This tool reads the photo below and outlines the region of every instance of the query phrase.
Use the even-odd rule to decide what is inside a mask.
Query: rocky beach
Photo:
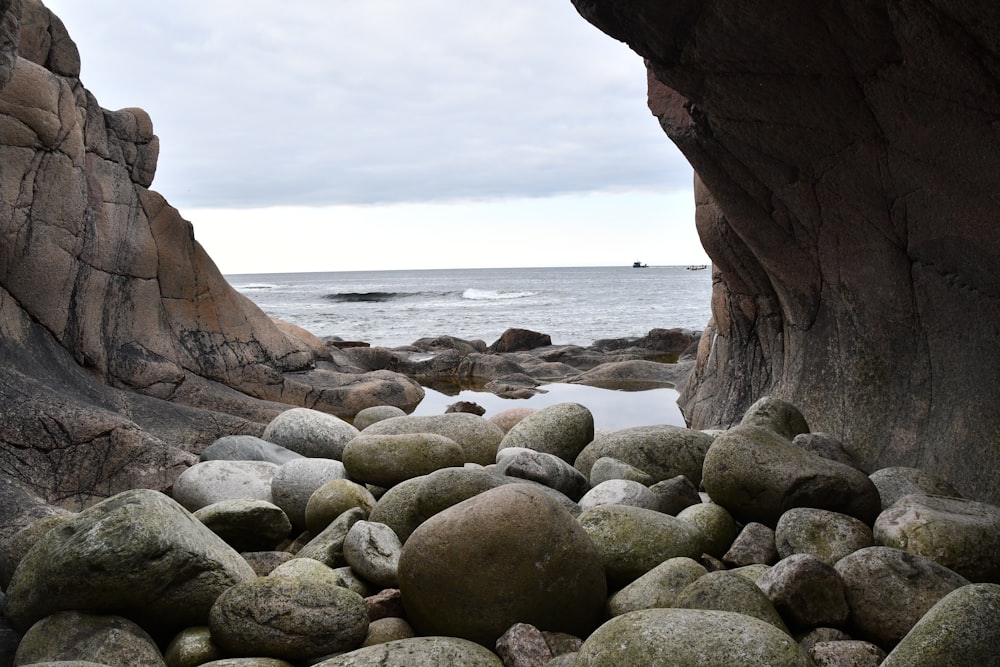
[[[327,338],[269,316],[229,284],[195,238],[195,227],[151,187],[160,149],[150,116],[140,108],[104,109],[80,80],[80,54],[64,23],[38,0],[0,1],[0,665],[273,667],[454,664],[487,666],[758,665],[931,667],[1000,665],[1000,469],[997,465],[1000,383],[997,205],[1000,17],[988,1],[839,3],[749,13],[738,3],[573,0],[581,16],[644,57],[652,113],[695,168],[696,223],[712,264],[711,318],[700,332],[663,326],[643,336],[555,346],[545,333],[512,327],[493,343],[440,335],[395,348]],[[573,402],[487,414],[462,403],[439,415],[413,415],[426,384],[476,382],[499,396],[527,396],[554,382],[633,388],[675,386],[688,427],[669,424],[597,430],[589,407]]]

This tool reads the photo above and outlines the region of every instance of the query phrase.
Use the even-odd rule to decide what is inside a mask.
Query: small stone
[[[224,655],[222,651],[212,640],[210,630],[207,626],[198,626],[184,629],[172,639],[164,653],[164,658],[168,667],[198,667],[210,661],[221,659]]]
[[[361,431],[376,422],[395,417],[405,417],[406,413],[401,409],[395,406],[385,405],[373,406],[363,409],[356,414],[353,420],[353,426]]]
[[[502,474],[536,482],[559,491],[574,501],[578,501],[589,489],[589,483],[586,477],[569,463],[555,455],[521,447],[508,447],[499,450],[497,456],[497,471]]]
[[[529,624],[523,623],[515,623],[496,641],[496,651],[503,662],[504,667],[545,667],[554,656],[551,651],[542,632],[537,628]]]
[[[397,640],[411,638],[416,636],[415,631],[405,619],[400,617],[386,617],[370,622],[367,636],[362,644],[362,647],[371,646]]]
[[[874,644],[858,640],[847,640],[845,641],[836,641],[818,642],[811,647],[808,653],[817,667],[878,667],[886,657],[886,652]],[[912,663],[908,666],[912,667]]]
[[[677,596],[685,587],[707,573],[707,569],[691,558],[679,557],[667,559],[614,594],[608,601],[608,611],[610,616],[616,616],[641,609],[672,607]]]
[[[318,561],[332,568],[340,567],[346,564],[343,553],[343,547],[346,536],[351,527],[357,522],[365,519],[365,513],[362,509],[355,507],[341,514],[320,533],[314,537],[298,551],[297,556],[301,558],[310,558]]]
[[[673,606],[677,608],[710,610],[734,612],[756,618],[772,625],[783,632],[789,633],[785,623],[767,596],[752,582],[745,578],[727,571],[709,572],[689,584],[676,595]]]
[[[401,591],[397,588],[385,588],[377,593],[366,597],[365,601],[368,608],[368,613],[370,621],[375,621],[383,618],[392,617],[405,617],[405,612],[402,601]]]
[[[775,531],[759,522],[751,522],[746,524],[734,540],[729,549],[723,556],[722,560],[731,565],[738,567],[754,564],[773,565],[778,559],[778,554],[775,543]]]

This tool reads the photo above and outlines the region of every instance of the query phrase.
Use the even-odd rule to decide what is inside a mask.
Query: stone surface
[[[748,408],[740,422],[744,426],[758,426],[775,432],[787,439],[791,440],[802,434],[807,434],[810,430],[805,418],[796,406],[777,397],[766,396],[759,399]]]
[[[641,483],[630,480],[620,479],[612,479],[596,485],[585,494],[579,501],[580,507],[584,510],[601,505],[613,504],[640,507],[656,511],[660,510],[660,498],[647,487]]]
[[[344,542],[344,557],[349,567],[362,578],[379,586],[386,588],[398,586],[398,569],[402,543],[388,525],[361,520],[354,524],[349,530]]]
[[[226,500],[254,500],[272,502],[271,479],[279,469],[278,465],[269,462],[257,461],[210,460],[198,463],[185,470],[174,483],[172,497],[190,511],[195,511],[212,504]]]
[[[436,637],[417,637],[393,641],[360,649],[317,663],[314,667],[434,667],[440,665],[462,665],[466,667],[504,667],[496,654],[480,645],[460,638]]]
[[[153,638],[139,626],[128,619],[112,615],[94,615],[71,611],[66,611],[51,615],[34,624],[25,634],[18,647],[14,665],[31,665],[39,663],[67,661],[78,661],[119,665],[134,665],[146,667],[166,667],[166,663],[161,655]]]
[[[534,349],[534,348],[550,346],[552,342],[549,335],[525,329],[511,328],[504,331],[498,340],[493,343],[488,349],[489,352],[496,353],[514,352]]]
[[[212,641],[209,626],[198,626],[185,629],[178,633],[168,644],[164,653],[164,659],[168,667],[198,667],[204,663],[223,658],[224,654],[218,646]]]
[[[514,623],[496,642],[496,652],[503,662],[504,667],[546,667],[550,660],[554,657],[543,634],[538,628],[526,623]]]
[[[13,625],[23,631],[36,621],[55,612],[86,609],[91,612],[116,614],[135,620],[151,633],[205,624],[210,606],[224,590],[255,575],[249,565],[230,547],[173,500],[152,490],[125,491],[72,517],[58,529],[46,533],[20,563],[6,591],[6,615]]]
[[[343,553],[343,547],[346,536],[352,526],[359,521],[365,520],[366,512],[360,508],[351,508],[340,515],[327,526],[323,531],[316,535],[299,550],[297,554],[298,558],[310,558],[318,561],[332,568],[339,567],[346,565]]]
[[[958,497],[960,495],[951,484],[937,476],[916,468],[901,466],[893,466],[877,470],[869,476],[879,491],[883,510],[888,508],[905,495],[917,493]]]
[[[305,526],[310,532],[317,534],[321,532],[340,515],[352,508],[360,508],[367,517],[375,507],[376,500],[369,490],[364,486],[348,479],[334,479],[322,485],[311,494],[305,509]]]
[[[755,564],[771,565],[778,560],[778,552],[775,542],[775,531],[768,527],[757,522],[750,522],[742,528],[722,558],[724,562],[734,566],[739,567]]]
[[[793,445],[791,441],[771,430],[758,426],[741,425],[724,432],[716,437],[704,460],[704,487],[714,501],[730,510],[734,517],[742,521],[757,521],[773,527],[784,512],[795,507],[813,507],[843,512],[871,524],[879,512],[880,502],[877,490],[866,475],[857,469],[811,454]]]
[[[601,457],[592,464],[589,477],[591,485],[596,486],[605,481],[613,479],[624,479],[638,482],[648,486],[654,483],[652,476],[645,472],[629,464],[610,457]]]
[[[283,412],[270,421],[260,437],[307,457],[327,458],[340,460],[345,445],[360,432],[349,423],[333,415],[307,408],[293,408]]]
[[[750,580],[728,571],[714,571],[697,578],[676,594],[672,606],[678,608],[725,611],[743,614],[763,621],[788,634],[786,625],[773,604],[764,592]]]
[[[912,494],[903,497],[880,515],[874,524],[874,536],[876,543],[905,550],[932,559],[975,583],[983,582],[1000,583],[1000,507],[958,498]]]
[[[599,622],[607,595],[600,556],[587,534],[567,511],[547,494],[528,484],[514,484],[490,490],[436,514],[418,527],[404,544],[399,564],[399,582],[409,621],[421,635],[443,635],[466,638],[490,647],[513,623],[522,622],[551,630],[586,636]]]
[[[644,508],[621,505],[599,505],[583,512],[577,519],[596,547],[609,583],[614,588],[619,588],[635,580],[669,558],[680,557],[697,558],[702,554],[704,537],[698,528],[677,518]]]
[[[352,424],[360,431],[362,431],[368,426],[375,422],[394,417],[407,415],[404,411],[398,407],[389,405],[382,405],[378,406],[371,406],[360,411],[353,417]]]
[[[842,558],[858,550],[873,546],[875,541],[870,527],[858,519],[838,512],[813,508],[793,508],[784,513],[778,521],[773,534],[778,554],[782,559],[798,552],[812,555],[832,566]]]
[[[422,521],[427,519],[441,511],[481,493],[508,483],[504,477],[484,469],[466,467],[440,470],[421,478],[416,488],[414,500],[414,510],[417,520]]]
[[[501,446],[497,454],[497,472],[504,475],[537,482],[562,493],[573,501],[579,501],[590,487],[588,479],[574,467],[564,459],[552,454],[521,447],[505,447]]]
[[[628,428],[600,434],[581,451],[574,464],[583,474],[589,477],[592,465],[597,459],[607,456],[627,463],[652,476],[654,482],[672,478],[678,475],[685,475],[696,487],[701,481],[704,458],[713,440],[711,435],[672,425],[654,425]]]
[[[522,419],[505,434],[500,444],[500,449],[511,447],[521,447],[552,454],[572,464],[582,449],[594,439],[594,418],[589,409],[577,403],[558,403],[538,410]]]
[[[646,667],[729,667],[736,664],[745,667],[813,667],[790,636],[768,623],[744,614],[723,611],[683,609],[647,609],[628,613],[614,618],[604,624],[585,640],[575,662],[576,667],[620,667],[624,665],[642,665]]]
[[[389,525],[396,533],[402,542],[406,541],[410,535],[423,520],[418,510],[418,492],[425,477],[420,477],[408,480],[394,486],[379,498],[368,519]]]
[[[967,496],[996,503],[1000,495],[995,436],[1000,428],[1000,353],[995,344],[1000,311],[1000,238],[995,233],[995,195],[1000,177],[1000,133],[991,119],[998,103],[996,67],[981,67],[983,55],[1000,52],[1000,22],[989,1],[969,0],[901,8],[888,2],[798,6],[777,5],[749,14],[738,0],[713,3],[642,0],[573,0],[585,18],[644,57],[649,75],[648,104],[664,129],[696,171],[696,225],[714,271],[712,320],[705,330],[695,368],[680,397],[685,416],[695,428],[729,427],[762,395],[794,400],[815,430],[839,436],[864,470],[903,464],[938,472]],[[943,236],[942,220],[953,221]]]
[[[702,499],[697,489],[685,475],[679,475],[674,477],[657,482],[649,487],[660,499],[659,510],[668,514],[675,515],[687,507],[701,503]]]
[[[942,598],[920,619],[883,662],[884,667],[983,667],[1000,665],[1000,654],[996,651],[1000,641],[1000,625],[996,622],[1000,614],[1000,584],[974,584],[959,588]]]
[[[236,499],[221,501],[202,508],[195,512],[193,516],[238,551],[264,551],[273,549],[290,536],[291,524],[284,512],[274,504],[265,501]]]
[[[271,479],[272,502],[282,508],[293,524],[301,528],[305,526],[305,512],[311,495],[320,487],[333,479],[346,479],[347,474],[342,462],[333,459],[315,458],[301,458],[284,463]]]
[[[817,642],[810,649],[808,653],[817,667],[878,667],[886,657],[886,652],[872,643],[855,640]]]
[[[365,603],[360,595],[323,579],[304,576],[277,576],[273,574],[239,583],[225,591],[212,606],[209,621],[213,641],[234,657],[264,656],[295,661],[307,660],[359,647],[367,634],[369,622]]]
[[[739,531],[739,527],[729,512],[721,506],[713,503],[700,503],[688,507],[677,514],[677,518],[687,522],[698,528],[701,532],[704,539],[702,544],[703,552],[720,559],[730,548]]]
[[[431,433],[371,434],[372,425],[365,434],[360,435],[349,442],[343,451],[343,462],[350,477],[361,482],[388,488],[408,479],[425,475],[443,468],[462,466],[466,460],[465,452],[461,446],[449,437]]]
[[[822,626],[845,627],[849,613],[843,580],[832,566],[809,554],[795,554],[781,560],[757,578],[756,584],[767,596],[790,628],[798,630]]]
[[[707,573],[706,568],[693,559],[685,557],[677,557],[667,559],[611,596],[608,602],[608,616],[616,616],[641,609],[673,607],[678,594],[689,584]]]
[[[432,433],[452,439],[462,447],[467,462],[488,465],[494,463],[498,447],[504,436],[504,431],[491,422],[479,416],[466,413],[450,413],[445,415],[396,417],[380,421],[365,428],[365,435],[388,435],[420,433]]]
[[[841,560],[834,566],[845,583],[845,593],[851,613],[851,635],[868,640],[888,651],[892,649],[934,604],[950,592],[969,583],[966,579],[930,559],[903,551],[886,547],[872,547],[855,552]]]
[[[303,458],[301,454],[258,437],[249,435],[234,435],[220,437],[203,450],[199,457],[201,461],[213,460],[264,461],[280,465],[290,460]]]
[[[361,648],[385,643],[391,641],[415,637],[416,633],[406,620],[400,617],[385,617],[380,619],[371,621],[369,624],[368,634],[362,644]]]

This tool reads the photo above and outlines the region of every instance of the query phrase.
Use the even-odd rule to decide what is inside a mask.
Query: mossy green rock
[[[762,427],[741,425],[718,435],[704,459],[703,484],[713,501],[728,509],[741,523],[756,521],[773,527],[784,512],[795,507],[813,507],[846,513],[869,524],[874,521],[880,510],[880,501],[877,489],[864,473],[852,467],[823,458],[799,448],[783,435]]]
[[[416,492],[416,512],[420,520],[425,520],[445,509],[479,494],[511,482],[502,476],[481,468],[471,467],[440,469],[422,478]]]
[[[653,425],[628,428],[601,434],[581,451],[574,464],[585,476],[590,477],[593,464],[601,457],[610,457],[628,464],[650,475],[654,483],[683,474],[697,487],[702,479],[702,465],[706,454],[713,441],[713,436],[702,432],[671,425]]]
[[[606,585],[601,560],[594,545],[570,513],[546,492],[530,484],[511,484],[487,491],[440,512],[419,526],[404,544],[398,567],[399,585],[410,624],[422,635],[444,635],[468,639],[489,647],[514,623],[521,622],[550,630],[585,636],[600,622],[606,600]]]
[[[212,641],[210,629],[206,626],[198,626],[184,629],[173,638],[164,653],[164,657],[168,667],[198,667],[209,661],[220,659],[224,657],[222,650]]]
[[[194,512],[194,516],[216,534],[238,551],[264,551],[271,550],[288,538],[292,528],[291,523],[284,511],[274,504],[266,501],[258,500],[230,499],[209,505]]]
[[[694,581],[707,573],[706,568],[693,559],[685,557],[678,557],[668,559],[623,588],[610,598],[608,604],[608,612],[611,617],[642,609],[672,607],[679,592]]]
[[[184,627],[206,624],[210,607],[221,593],[241,581],[255,577],[252,569],[240,555],[171,498],[155,491],[141,489],[123,492],[85,510],[42,536],[22,559],[6,591],[5,615],[14,627],[23,631],[35,622],[55,612],[85,609],[94,613],[116,614],[138,621],[149,633],[174,632]]]
[[[536,411],[521,420],[508,431],[500,443],[500,449],[511,447],[520,447],[554,455],[571,464],[575,461],[577,456],[594,438],[594,418],[589,409],[577,403],[559,403]]]
[[[914,626],[882,663],[882,667],[997,667],[1000,662],[1000,585],[986,583],[968,585],[951,592],[935,604]]]
[[[311,533],[318,534],[323,530],[333,521],[344,512],[354,508],[361,509],[367,517],[375,507],[376,499],[366,487],[347,479],[335,479],[325,483],[314,491],[307,502],[304,514],[305,526]]]
[[[378,499],[374,508],[368,516],[368,520],[383,523],[391,527],[399,538],[401,542],[405,542],[413,531],[419,526],[423,519],[419,514],[417,505],[418,491],[425,477],[417,477],[405,481],[389,489]]]
[[[872,529],[857,518],[836,512],[813,508],[793,508],[783,514],[775,526],[775,542],[780,559],[798,553],[809,554],[830,565],[834,565],[840,559],[860,549],[871,547],[874,543]]]
[[[704,537],[696,526],[675,517],[644,508],[621,505],[600,505],[586,510],[578,517],[578,521],[597,548],[609,582],[614,587],[620,587],[630,583],[668,559],[678,557],[699,558],[703,552]]]
[[[110,615],[94,615],[72,611],[56,613],[34,624],[23,637],[18,647],[14,665],[33,665],[38,663],[68,661],[85,661],[115,665],[141,665],[145,667],[167,666],[154,641],[139,625],[122,617]]]
[[[605,623],[587,638],[577,656],[576,667],[621,667],[626,666],[663,667],[812,667],[812,663],[790,637],[770,624],[747,615],[726,611],[679,609],[646,609],[618,616]]]
[[[713,503],[701,503],[686,508],[677,514],[677,518],[690,523],[700,529],[705,539],[703,546],[704,552],[716,558],[721,558],[729,549],[739,532],[739,527],[729,512],[721,506]]]
[[[367,433],[358,436],[348,443],[343,452],[343,462],[351,479],[388,488],[408,479],[425,475],[443,468],[462,466],[465,462],[465,453],[460,445],[449,437],[432,433],[372,434]]]
[[[494,463],[498,447],[505,434],[501,428],[480,416],[467,413],[449,413],[441,415],[394,417],[376,422],[365,429],[364,435],[391,435],[415,433],[432,433],[447,437],[459,444],[463,450],[465,461],[482,465],[489,465]]]
[[[504,667],[502,663],[495,653],[471,641],[452,637],[430,636],[396,640],[359,649],[318,663],[313,667],[436,667],[446,665],[452,665],[466,667]]]
[[[744,614],[768,623],[784,632],[788,632],[786,625],[766,594],[751,581],[745,577],[726,571],[715,571],[698,578],[679,592],[674,600],[673,606],[679,608],[726,611]]]
[[[797,407],[786,401],[773,397],[767,396],[759,399],[747,409],[741,421],[741,425],[762,427],[775,432],[790,440],[801,434],[809,433],[810,429],[806,420]]]
[[[1000,583],[1000,507],[959,498],[918,494],[911,494],[903,497],[880,515],[875,523],[874,534],[877,543],[901,549],[927,557],[962,575],[972,582]]]

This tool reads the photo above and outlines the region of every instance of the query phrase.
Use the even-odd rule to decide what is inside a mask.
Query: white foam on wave
[[[234,284],[233,287],[240,291],[252,291],[274,289],[278,288],[279,286],[275,284],[265,283],[250,283],[246,284]]]
[[[534,296],[537,292],[526,291],[482,290],[484,289],[468,288],[462,294],[462,298],[470,300],[505,300],[522,298]]]

